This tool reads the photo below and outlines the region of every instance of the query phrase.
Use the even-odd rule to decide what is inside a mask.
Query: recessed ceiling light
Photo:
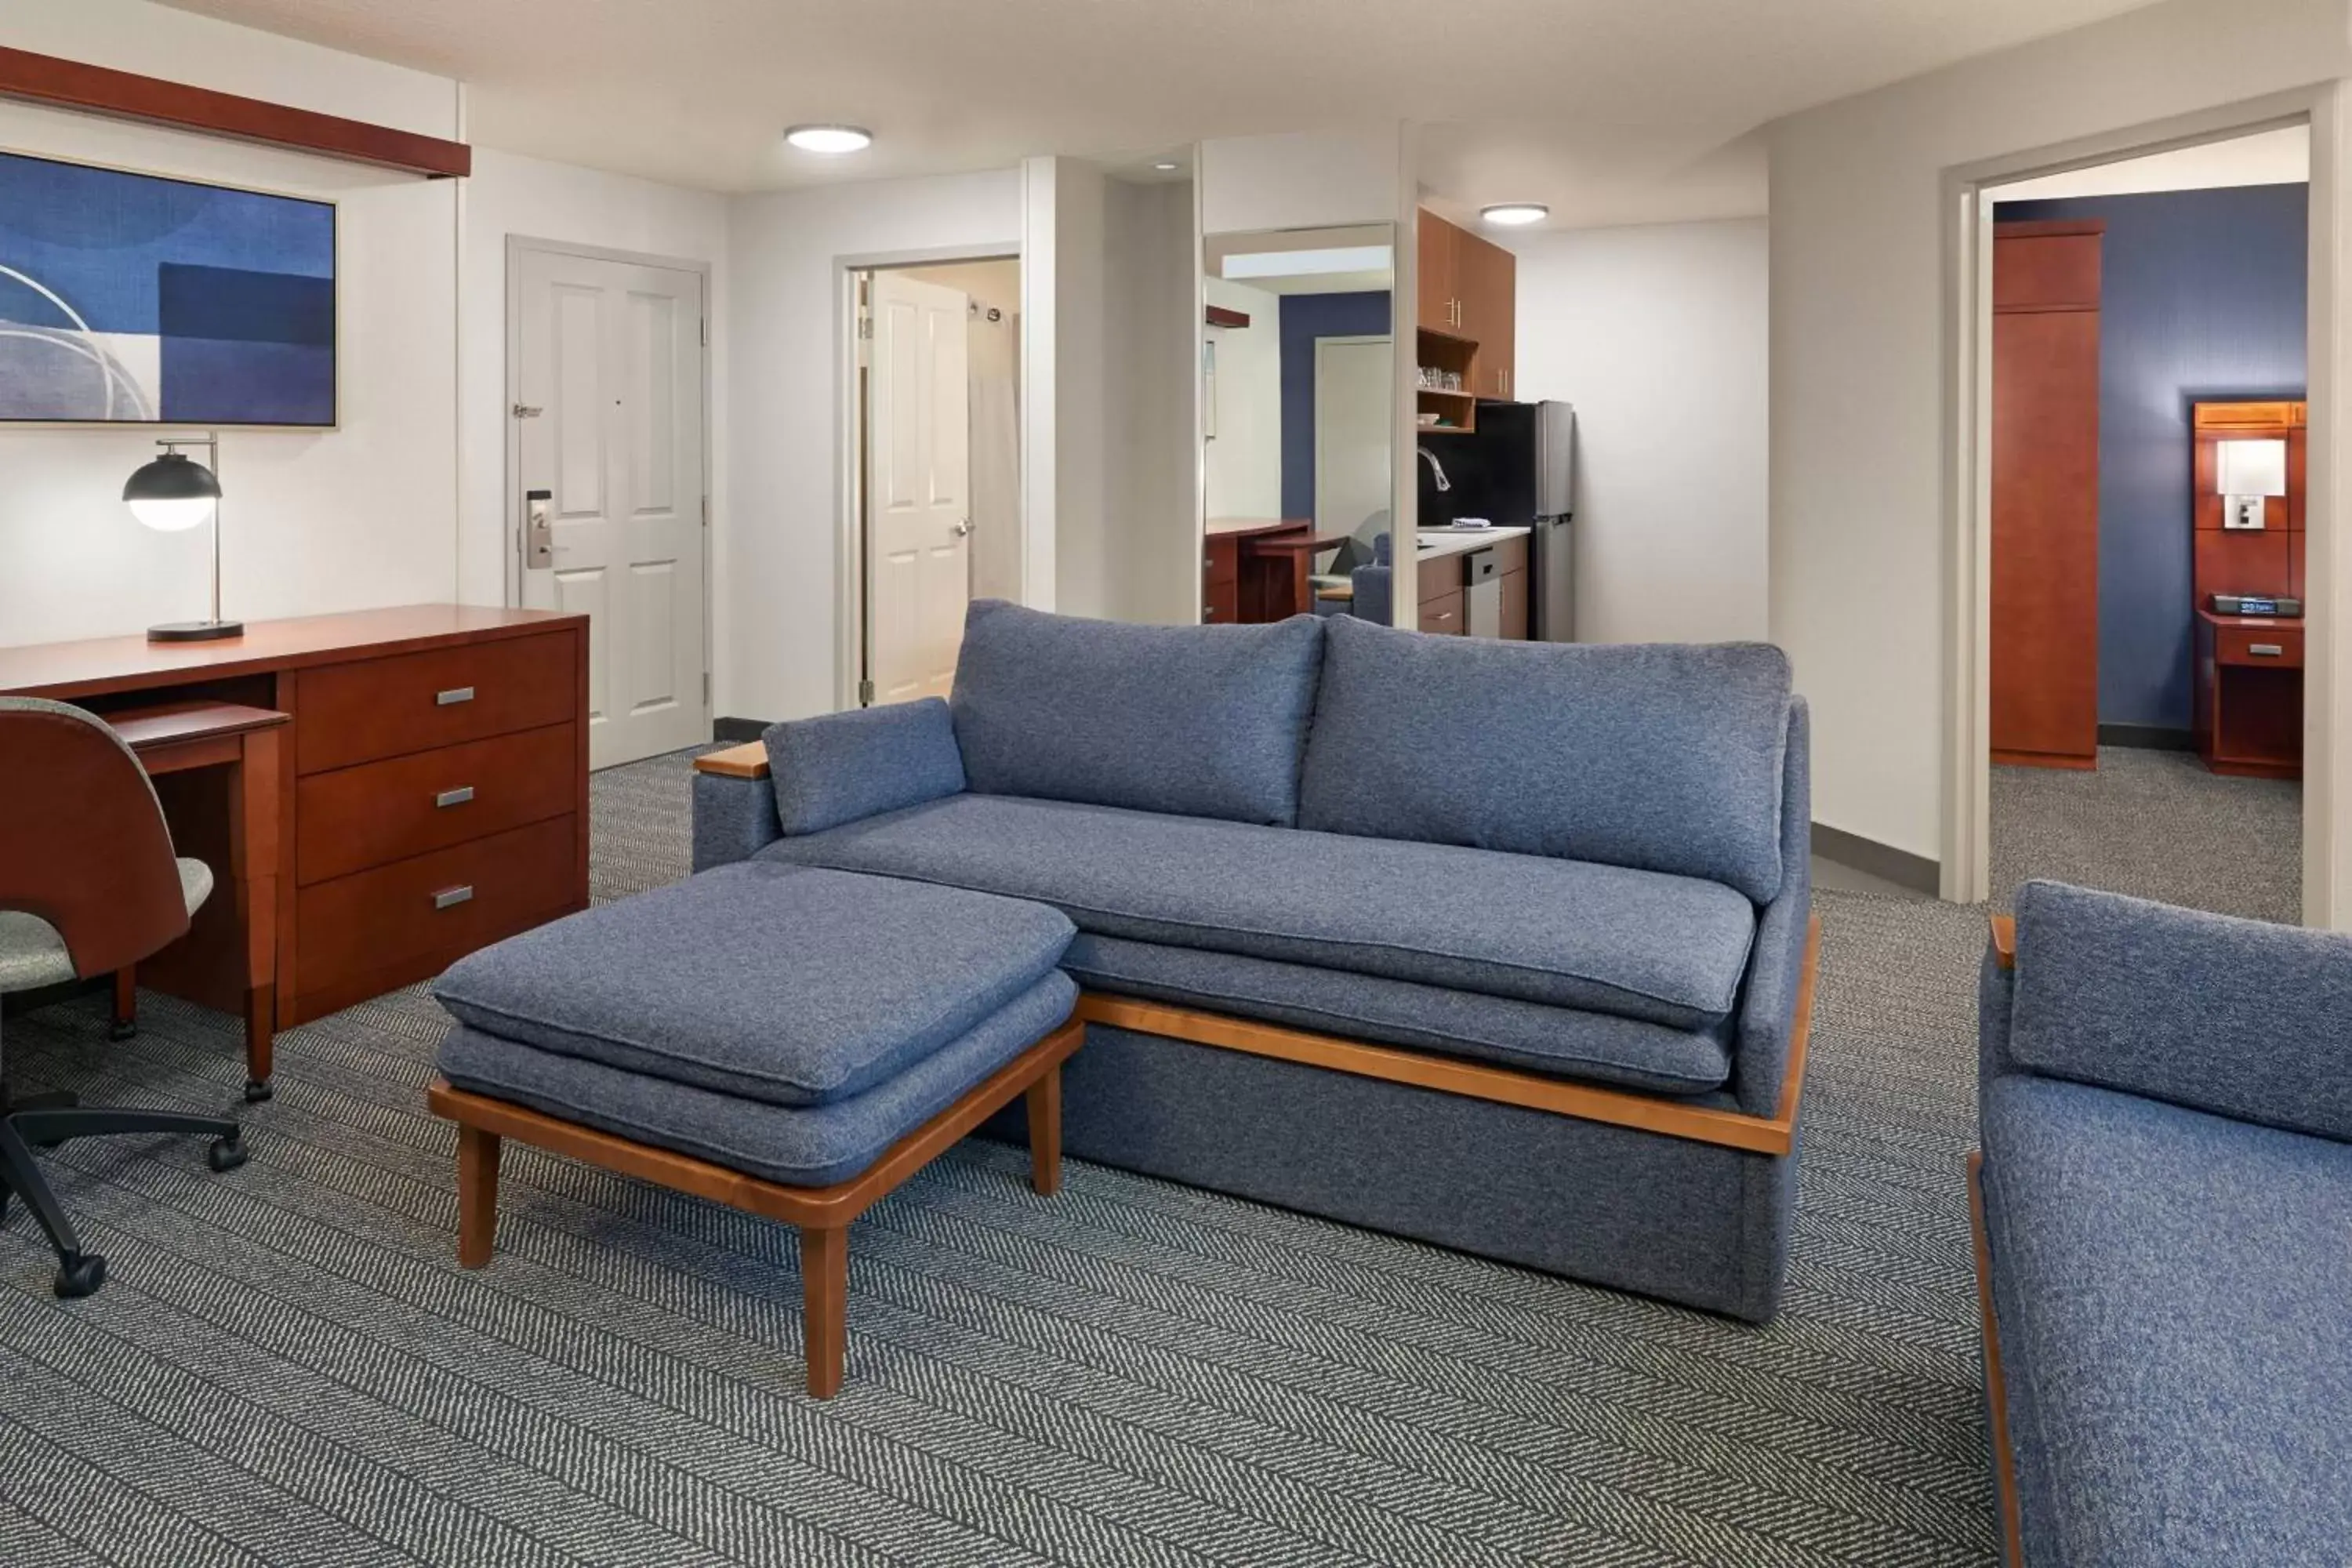
[[[1549,207],[1543,204],[1525,203],[1511,203],[1486,206],[1481,209],[1481,219],[1491,225],[1508,226],[1522,226],[1540,222],[1549,216]]]
[[[860,127],[837,124],[808,124],[791,127],[783,134],[787,143],[803,152],[829,155],[853,153],[867,148],[873,141],[871,132]]]
[[[1152,164],[1153,169],[1160,172],[1175,172],[1180,168],[1180,164],[1173,161],[1159,161]]]

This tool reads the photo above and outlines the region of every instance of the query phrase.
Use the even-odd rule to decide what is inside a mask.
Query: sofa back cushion
[[[971,790],[1281,826],[1297,821],[1300,757],[1314,701],[1322,647],[1321,623],[1307,616],[1263,626],[1146,626],[1049,615],[992,599],[971,604],[951,698],[954,729]]]
[[[1566,858],[1712,879],[1766,903],[1782,886],[1781,803],[1791,695],[1789,662],[1779,649],[1763,644],[1572,646],[1418,635],[1333,616],[1328,628],[1318,707],[1303,773],[1299,826],[1306,828]]]

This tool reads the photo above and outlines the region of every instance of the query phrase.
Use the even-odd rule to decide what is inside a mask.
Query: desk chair
[[[126,969],[182,936],[212,887],[212,873],[202,861],[176,858],[159,802],[138,760],[109,726],[83,710],[40,699],[0,696],[0,994],[57,985]],[[89,1295],[105,1281],[105,1260],[86,1251],[35,1162],[33,1149],[82,1137],[141,1133],[183,1133],[213,1138],[209,1163],[220,1173],[243,1165],[247,1155],[236,1121],[172,1112],[77,1106],[69,1094],[12,1103],[0,1093],[0,1224],[11,1194],[30,1209],[58,1257],[55,1292],[65,1299]]]

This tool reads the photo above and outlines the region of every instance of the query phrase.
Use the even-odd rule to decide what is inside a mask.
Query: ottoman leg
[[[807,1390],[814,1398],[828,1399],[838,1394],[843,1381],[845,1343],[846,1281],[846,1226],[815,1227],[801,1228],[801,1266],[803,1278],[804,1307],[803,1332]]]
[[[489,1261],[494,1242],[499,1167],[501,1141],[499,1135],[462,1123],[458,1131],[459,1262],[466,1268],[480,1268]]]
[[[1028,1135],[1032,1162],[1032,1187],[1040,1195],[1052,1195],[1060,1190],[1061,1175],[1062,1105],[1060,1070],[1056,1065],[1034,1082],[1024,1093]]]

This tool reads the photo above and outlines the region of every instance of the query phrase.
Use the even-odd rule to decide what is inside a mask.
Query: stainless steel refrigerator
[[[1498,526],[1530,527],[1530,635],[1540,641],[1569,642],[1574,640],[1573,523],[1575,420],[1572,405],[1558,401],[1526,403],[1482,400],[1477,405],[1474,432],[1422,435],[1422,444],[1441,461],[1452,488],[1438,492],[1430,464],[1419,464],[1421,526],[1440,528],[1457,517],[1485,517]]]

